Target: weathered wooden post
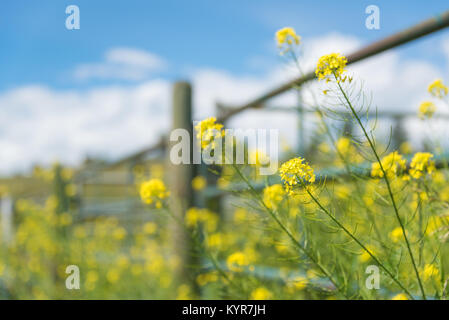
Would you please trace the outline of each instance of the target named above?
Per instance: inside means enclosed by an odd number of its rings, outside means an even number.
[[[192,109],[192,92],[191,85],[187,82],[175,82],[173,89],[173,95],[172,108],[173,116],[172,129],[185,129],[189,134],[189,158],[190,162],[187,164],[174,164],[170,157],[171,150],[173,145],[179,143],[178,141],[169,141],[168,159],[169,177],[169,187],[171,194],[171,201],[170,208],[178,220],[183,221],[186,210],[194,205],[194,192],[192,186],[192,181],[195,175],[195,167],[192,160],[193,140]],[[194,271],[192,268],[196,265],[195,256],[192,250],[192,241],[185,227],[175,222],[173,235],[175,253],[180,260],[180,264],[177,271],[177,280],[181,283],[188,284],[195,289],[194,276]]]
[[[392,135],[392,144],[393,150],[397,150],[400,148],[401,144],[407,141],[407,133],[404,127],[403,128],[403,123],[404,117],[399,115],[395,115],[393,119],[395,124],[394,125]]]
[[[11,197],[7,194],[0,198],[0,207],[1,219],[2,231],[3,239],[4,243],[9,244],[12,242],[13,238],[14,229],[13,219],[14,207],[14,203]]]

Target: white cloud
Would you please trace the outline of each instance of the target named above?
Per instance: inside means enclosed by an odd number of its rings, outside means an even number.
[[[72,164],[80,162],[87,153],[94,156],[114,157],[128,153],[157,141],[160,135],[168,129],[168,109],[170,92],[168,82],[161,80],[154,80],[131,87],[102,87],[89,90],[56,91],[46,87],[38,86],[23,87],[0,95],[0,147],[1,153],[0,172],[15,170],[25,170],[34,162],[46,164],[56,160]]]
[[[163,80],[153,80],[127,86],[92,87],[88,90],[57,90],[42,86],[27,86],[0,93],[0,172],[25,169],[35,162],[48,163],[56,159],[69,163],[77,163],[87,154],[118,158],[156,141],[160,134],[168,130],[170,122],[170,112],[171,82]],[[363,79],[365,88],[373,94],[373,104],[381,110],[398,110],[416,112],[420,101],[430,99],[426,90],[428,83],[439,76],[449,82],[440,66],[426,61],[405,59],[396,51],[391,51],[351,66],[349,70],[359,79]],[[202,68],[192,72],[191,77],[194,92],[195,120],[216,114],[215,102],[219,101],[234,106],[248,101],[297,75],[296,70],[290,65],[275,66],[263,76],[237,75],[222,70]],[[298,118],[292,113],[276,113],[260,110],[250,110],[235,117],[227,125],[231,127],[248,128],[278,128],[282,136],[294,145],[297,135]],[[306,40],[305,55],[302,62],[305,72],[313,69],[318,57],[327,52],[338,51],[347,54],[362,45],[356,38],[338,34],[332,34]],[[113,50],[107,53],[107,63],[120,63],[150,67],[153,63],[144,56],[125,55]],[[276,106],[294,106],[298,100],[293,90],[269,102]],[[415,142],[427,134],[420,121],[409,121],[406,126]],[[444,137],[448,135],[448,126],[442,122],[432,127],[434,137]],[[389,123],[380,123],[379,130],[387,130]],[[309,130],[313,125],[310,117],[305,121]],[[449,46],[447,39],[444,46],[440,50]],[[316,90],[316,84],[311,84],[311,88]],[[449,51],[445,61],[449,62]]]
[[[140,81],[146,79],[152,74],[165,68],[167,64],[162,58],[152,53],[142,50],[130,48],[114,48],[109,50],[105,54],[104,61],[97,63],[88,63],[79,65],[75,68],[74,75],[76,79],[82,80],[95,78],[104,79],[116,79],[132,81]]]

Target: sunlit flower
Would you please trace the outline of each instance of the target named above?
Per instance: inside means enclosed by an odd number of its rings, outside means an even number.
[[[277,209],[278,205],[281,203],[284,198],[285,194],[285,192],[281,184],[274,184],[274,185],[266,187],[263,192],[263,200],[266,206],[271,209]]]
[[[414,155],[414,156],[410,164],[410,168],[409,172],[410,176],[416,179],[420,179],[423,175],[428,174],[430,175],[436,170],[434,161],[430,159],[434,158],[433,157],[433,154],[425,152],[419,152]]]
[[[426,264],[422,272],[423,279],[425,280],[438,278],[439,276],[439,271],[437,267],[433,264]]]
[[[283,54],[288,51],[289,51],[292,45],[294,44],[299,45],[300,41],[300,36],[298,36],[293,28],[289,27],[286,27],[281,29],[276,32],[276,40],[279,48],[283,48],[283,51],[281,51],[281,54]]]
[[[201,223],[203,224],[208,232],[212,232],[216,230],[219,220],[218,215],[205,208],[199,208],[193,207],[188,209],[185,215],[185,219],[186,225],[190,227],[194,227]]]
[[[394,300],[409,300],[407,295],[403,293],[400,293],[396,295],[391,299]]]
[[[316,177],[315,176],[313,168],[306,162],[305,162],[303,158],[299,157],[298,158],[294,158],[284,163],[279,170],[281,179],[282,179],[287,192],[291,194],[293,186],[298,185],[298,179],[302,179],[306,182],[311,183],[315,182]]]
[[[250,299],[253,300],[268,300],[272,298],[272,293],[267,289],[263,287],[259,287],[252,291],[251,294]]]
[[[362,262],[366,262],[370,260],[371,259],[371,255],[369,254],[370,253],[373,255],[374,255],[375,251],[373,246],[367,244],[366,249],[370,252],[368,253],[365,249],[359,257],[359,261]]]
[[[436,107],[434,103],[430,101],[424,101],[426,102],[422,102],[419,107],[419,117],[422,119],[431,119],[436,110]]]
[[[339,81],[345,82],[346,77],[342,78],[342,74],[346,71],[345,68],[347,63],[347,59],[343,56],[338,53],[331,53],[333,54],[324,55],[319,59],[315,73],[319,80],[327,79],[328,82],[331,78],[327,76],[335,77]]]
[[[216,123],[216,117],[211,117],[199,122],[195,127],[197,134],[197,138],[200,143],[202,149],[209,147],[213,149],[216,147],[216,140],[224,137],[224,130],[222,130],[223,126],[222,124]]]
[[[397,243],[403,239],[403,234],[402,229],[401,227],[397,227],[391,231],[389,235],[393,242]]]
[[[396,150],[386,156],[381,160],[382,166],[388,178],[392,178],[400,174],[405,170],[406,166],[406,161]],[[383,178],[384,174],[379,163],[376,162],[372,164],[371,176],[377,178],[375,177]]]
[[[192,186],[194,190],[199,191],[203,190],[206,186],[207,185],[207,181],[205,177],[201,176],[196,176],[192,181]]]
[[[402,154],[408,154],[412,153],[412,147],[410,143],[406,141],[407,142],[403,142],[400,146],[399,149]]]
[[[156,232],[157,228],[157,227],[156,223],[152,222],[148,222],[143,225],[143,232],[148,235],[154,234]]]
[[[142,183],[140,187],[140,196],[143,201],[148,204],[155,203],[156,208],[160,208],[163,206],[161,201],[169,196],[169,192],[167,190],[165,185],[162,180],[158,179],[152,179]]]
[[[245,253],[239,251],[232,254],[227,258],[226,262],[229,269],[230,270],[235,272],[239,272],[243,271],[244,267],[248,265],[249,264],[249,260]]]
[[[431,83],[428,87],[428,92],[433,96],[438,98],[442,98],[447,95],[449,90],[447,86],[444,85],[441,79],[436,79],[435,81]]]

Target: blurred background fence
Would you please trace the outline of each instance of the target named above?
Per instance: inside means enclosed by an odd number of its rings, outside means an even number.
[[[31,178],[22,178],[18,181],[10,182],[10,192],[0,197],[3,241],[7,244],[14,240],[14,208],[17,199],[31,199],[42,204],[50,191],[58,195],[62,211],[72,211],[76,222],[81,223],[102,216],[114,216],[130,223],[141,223],[151,218],[149,211],[140,200],[136,191],[136,171],[146,175],[145,170],[150,170],[153,174],[162,168],[168,173],[169,188],[176,203],[172,209],[180,218],[190,206],[206,207],[216,212],[224,212],[223,207],[231,204],[223,199],[229,196],[231,202],[233,193],[247,190],[247,186],[239,184],[228,186],[227,191],[217,187],[217,175],[205,165],[185,164],[173,165],[168,162],[169,137],[164,135],[156,144],[113,162],[87,162],[76,172],[73,181],[77,188],[77,197],[69,204],[62,191],[64,186],[58,176],[54,177],[53,182],[47,186],[40,185]],[[313,71],[274,89],[240,106],[225,106],[217,103],[217,121],[226,126],[231,119],[250,109],[261,109],[273,112],[289,112],[298,118],[298,143],[295,154],[302,155],[308,152],[307,133],[304,125],[305,119],[310,119],[315,111],[306,108],[301,104],[294,106],[269,106],[269,100],[291,90],[301,90],[302,85],[315,79],[315,73]],[[369,45],[347,56],[349,65],[402,45],[408,43],[449,26],[449,11]],[[172,128],[183,128],[193,133],[192,120],[192,86],[187,82],[178,82],[173,85],[172,108]],[[380,122],[392,124],[392,147],[397,148],[407,140],[407,132],[404,123],[407,119],[418,117],[416,112],[398,112],[392,111],[372,113]],[[180,229],[175,232],[180,253],[184,260],[182,264],[188,268],[189,262],[189,237]],[[195,191],[192,186],[192,180],[199,174],[207,179],[207,187],[200,191]],[[337,176],[346,175],[346,171],[336,168],[328,168],[319,173],[329,179]],[[265,270],[262,266],[255,271],[256,275],[270,279],[276,279],[274,270]],[[448,158],[443,155],[437,159],[439,167],[445,166]],[[435,121],[449,121],[449,116],[436,114]],[[361,173],[369,174],[368,168],[360,167]],[[254,182],[256,188],[261,188],[265,185]],[[389,131],[390,125],[383,125],[384,130]],[[348,132],[352,128],[344,128]]]

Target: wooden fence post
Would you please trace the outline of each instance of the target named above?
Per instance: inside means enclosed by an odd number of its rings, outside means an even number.
[[[170,207],[173,213],[179,220],[183,221],[186,210],[194,205],[194,193],[192,183],[196,169],[192,160],[193,142],[192,107],[192,92],[191,85],[187,82],[175,82],[173,89],[172,129],[186,129],[189,133],[189,138],[190,164],[173,164],[170,158],[170,151],[172,146],[178,142],[168,142],[170,147],[167,152],[169,173],[169,189],[171,193],[171,202]],[[179,283],[188,284],[196,291],[194,272],[193,267],[198,264],[194,255],[191,238],[184,227],[175,222],[174,227],[173,237],[175,253],[180,260],[180,264],[176,273]]]
[[[398,115],[393,118],[394,124],[392,135],[392,146],[393,150],[399,150],[401,144],[407,141],[407,133],[403,126],[403,123],[404,117]]]
[[[1,223],[2,227],[2,231],[3,239],[4,243],[9,244],[12,242],[13,238],[14,228],[13,219],[14,207],[14,203],[12,199],[9,195],[4,195],[0,200]]]

